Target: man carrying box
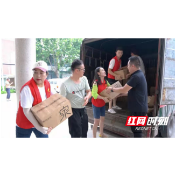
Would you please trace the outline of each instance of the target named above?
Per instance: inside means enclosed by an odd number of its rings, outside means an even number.
[[[120,47],[119,46],[116,50],[116,56],[110,60],[108,71],[108,81],[111,85],[118,81],[118,80],[122,80],[121,76],[114,73],[114,72],[119,70],[121,67],[121,61],[120,57],[121,58],[123,54],[123,49]],[[111,108],[116,108],[119,109],[119,108],[120,107],[116,106],[116,102],[117,98],[115,98],[109,102],[109,107],[108,112],[113,113],[117,113]],[[113,107],[112,106],[112,101],[113,103]],[[117,77],[117,81],[116,79]]]
[[[127,83],[124,87],[120,88],[116,88],[108,87],[107,89],[107,93],[114,92],[112,91],[123,94],[121,95],[123,96],[128,95],[128,107],[131,116],[144,116],[147,114],[148,108],[148,102],[147,87],[147,83],[145,77],[143,73],[140,69],[140,61],[138,57],[137,56],[133,56],[129,58],[128,67],[129,73],[130,71],[131,76]],[[136,130],[136,126],[131,126],[131,129],[134,135],[134,137],[142,137],[142,130]]]
[[[30,138],[32,132],[34,132],[37,138],[48,138],[48,134],[51,132],[52,128],[42,127],[35,118],[30,110],[30,108],[38,104],[51,96],[50,87],[50,83],[46,80],[48,73],[48,69],[47,64],[43,61],[39,61],[35,63],[33,70],[33,78],[23,85],[20,91],[20,98],[16,121],[17,126],[16,127],[16,138]]]
[[[77,60],[74,60],[71,66],[72,72],[72,76],[68,78],[65,82],[63,82],[60,88],[60,94],[70,100],[71,105],[73,114],[68,120],[69,126],[69,132],[72,138],[87,138],[88,126],[88,118],[87,113],[85,107],[87,104],[92,95],[91,94],[90,86],[89,86],[87,78],[84,76],[85,68],[83,63],[81,60],[75,59]],[[87,93],[86,97],[85,93]]]

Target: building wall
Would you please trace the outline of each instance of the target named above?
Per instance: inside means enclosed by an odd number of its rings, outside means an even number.
[[[2,63],[11,64],[15,64],[15,39],[3,39],[1,40],[2,44]],[[3,75],[11,75],[15,76],[15,65],[3,65]]]
[[[15,38],[4,38],[0,40],[1,44],[1,52],[2,56],[1,54],[2,62],[0,63],[4,64],[2,63],[9,64],[15,64]],[[12,87],[15,87],[15,65],[2,65],[3,70],[1,70],[1,86],[5,85],[6,78],[8,77],[10,78],[10,82],[13,82]]]

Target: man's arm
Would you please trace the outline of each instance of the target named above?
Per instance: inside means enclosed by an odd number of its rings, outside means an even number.
[[[86,106],[88,102],[92,95],[91,92],[90,88],[89,90],[86,90],[87,95],[86,95],[84,99],[84,103],[83,106]]]
[[[116,77],[118,80],[122,80],[121,75],[117,74],[116,74],[112,71],[113,70],[109,68],[108,71],[108,73]]]
[[[128,96],[128,93],[120,93],[118,96],[118,97],[127,96]]]
[[[138,76],[133,76],[129,79],[131,80],[128,80],[127,85],[126,83],[124,87],[116,88],[111,89],[113,88],[112,87],[108,87],[107,89],[107,93],[110,93],[111,91],[112,90],[115,92],[122,93],[126,93],[131,89],[135,87],[136,87],[137,83],[138,85],[139,80]]]
[[[108,68],[108,72],[110,75],[117,76],[117,74],[116,74],[111,70],[113,69]]]
[[[86,90],[87,95],[86,96],[89,100],[92,96],[91,90],[89,89],[90,90]]]
[[[119,93],[123,93],[124,94],[128,93],[129,90],[133,88],[127,84],[126,83],[124,87],[117,88],[113,88],[113,91]]]
[[[85,90],[87,95],[84,97],[84,102],[83,106],[86,106],[88,102],[88,101],[92,96],[92,95],[88,81],[87,77],[85,76],[84,75],[85,86]]]

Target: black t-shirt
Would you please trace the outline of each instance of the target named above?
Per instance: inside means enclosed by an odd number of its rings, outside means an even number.
[[[130,112],[146,112],[147,114],[148,108],[148,98],[147,87],[147,83],[144,75],[142,71],[138,70],[132,74],[127,84],[133,88],[128,92],[128,107]]]

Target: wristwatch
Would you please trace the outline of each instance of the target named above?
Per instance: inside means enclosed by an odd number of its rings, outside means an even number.
[[[112,87],[111,92],[114,92]]]

